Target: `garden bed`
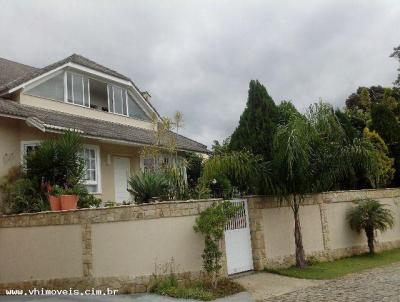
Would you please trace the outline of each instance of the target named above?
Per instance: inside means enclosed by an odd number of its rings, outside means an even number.
[[[204,281],[187,281],[179,282],[174,278],[170,276],[157,281],[155,285],[152,287],[151,292],[157,294],[176,298],[187,299],[193,299],[205,301],[208,301],[236,294],[240,292],[244,291],[244,288],[239,284],[229,279],[221,279],[218,283],[218,285],[215,289],[210,282]]]

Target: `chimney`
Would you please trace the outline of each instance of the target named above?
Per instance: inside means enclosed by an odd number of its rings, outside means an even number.
[[[146,100],[146,101],[150,102],[151,96],[149,92],[148,91],[144,91],[143,93],[142,91],[142,95]]]

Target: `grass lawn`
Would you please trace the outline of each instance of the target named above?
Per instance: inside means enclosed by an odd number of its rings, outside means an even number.
[[[304,269],[300,269],[293,267],[282,269],[267,270],[267,271],[287,276],[305,279],[333,279],[347,274],[361,271],[367,269],[389,264],[400,261],[400,249],[394,249],[392,250],[379,253],[372,256],[368,254],[359,255],[328,262],[321,262],[310,265]]]

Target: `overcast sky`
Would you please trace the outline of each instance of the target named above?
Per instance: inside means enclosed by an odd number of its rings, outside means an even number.
[[[259,79],[266,87],[277,104],[282,100],[292,100],[301,111],[320,98],[342,107],[347,96],[359,86],[377,85],[390,86],[396,76],[397,62],[388,56],[394,47],[400,44],[400,1],[366,1],[281,1],[221,1],[193,1],[189,0],[175,1],[99,1],[60,1],[50,0],[46,1],[0,0],[1,13],[0,22],[0,56],[38,67],[44,66],[74,53],[78,53],[128,76],[143,90],[148,90],[152,95],[152,101],[162,115],[171,115],[176,110],[182,111],[185,120],[184,133],[192,138],[210,146],[214,139],[223,139],[230,135],[235,128],[246,103],[248,84],[251,79]]]

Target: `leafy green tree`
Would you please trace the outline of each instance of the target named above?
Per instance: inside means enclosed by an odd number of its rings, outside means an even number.
[[[194,190],[198,183],[198,179],[200,178],[202,170],[203,157],[193,152],[189,152],[185,154],[185,155],[187,170],[187,180],[189,189]]]
[[[230,142],[230,139],[228,138],[224,140],[223,140],[221,144],[218,140],[214,140],[211,148],[214,155],[221,155],[229,152],[230,150],[229,146]]]
[[[383,232],[390,228],[394,227],[394,219],[393,214],[391,210],[387,209],[378,201],[370,199],[366,199],[358,202],[358,205],[350,210],[347,214],[347,218],[352,229],[361,232],[363,229],[368,239],[368,245],[370,254],[374,254],[375,250],[374,246],[375,236],[375,229]]]
[[[393,167],[394,160],[388,156],[389,152],[388,147],[376,131],[371,131],[367,128],[365,128],[363,134],[364,138],[369,141],[374,146],[374,150],[371,153],[371,163],[372,167],[370,177],[371,186],[375,188],[382,187],[389,185],[394,176],[395,170]]]
[[[226,182],[226,178],[232,186],[238,189],[239,192],[243,194],[260,193],[267,193],[271,188],[271,182],[270,177],[271,175],[270,164],[263,161],[263,158],[259,155],[254,155],[248,151],[234,151],[219,155],[214,155],[204,162],[203,172],[200,181],[204,185],[212,185],[215,180],[222,180]]]
[[[278,120],[278,125],[284,125],[288,123],[290,118],[291,117],[295,115],[300,116],[300,114],[296,108],[291,101],[283,101],[277,106],[278,112],[277,117],[278,115],[277,122]]]
[[[388,145],[396,144],[399,142],[400,132],[400,127],[394,114],[388,107],[383,104],[379,104],[372,107],[371,114],[371,129],[377,131],[384,140]]]
[[[277,119],[277,107],[264,86],[258,80],[252,80],[250,82],[246,107],[240,118],[239,125],[231,136],[230,145],[229,145],[232,150],[240,151],[246,149],[256,155],[261,155],[265,161],[271,160],[272,156],[272,142],[274,133],[276,129]]]
[[[288,123],[278,127],[274,140],[273,158],[272,167],[274,184],[280,201],[290,206],[293,212],[295,224],[294,234],[296,249],[296,265],[303,269],[306,265],[302,237],[300,219],[300,208],[307,194],[331,189],[353,169],[355,165],[363,166],[369,172],[370,152],[371,144],[357,138],[349,143],[345,131],[335,115],[331,105],[321,103],[312,105],[304,116],[295,115],[290,118]]]

